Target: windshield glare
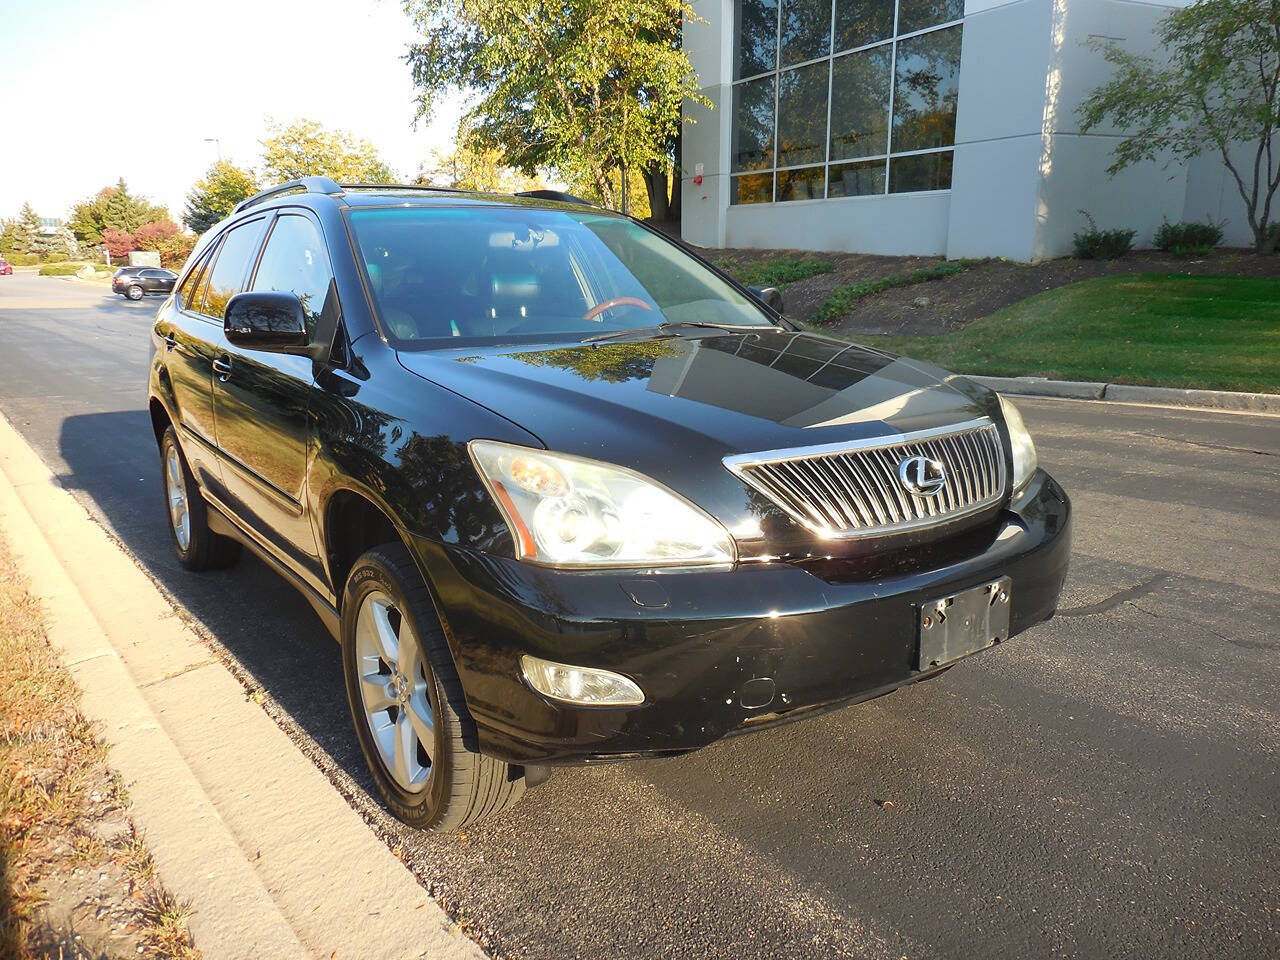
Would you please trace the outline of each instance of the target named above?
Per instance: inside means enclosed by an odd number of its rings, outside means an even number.
[[[519,341],[550,338],[574,340],[610,331],[686,322],[770,326],[772,320],[752,301],[675,245],[630,221],[605,214],[530,208],[474,206],[439,208],[374,208],[351,211],[350,221],[383,324],[391,337],[407,346]]]

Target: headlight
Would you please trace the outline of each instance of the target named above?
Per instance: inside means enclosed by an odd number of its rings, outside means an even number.
[[[1025,486],[1037,468],[1037,456],[1034,444],[1017,407],[1004,396],[999,395],[1000,403],[1011,442],[1013,467],[1013,488],[1015,493]]]
[[[518,558],[556,566],[638,566],[728,563],[734,560],[734,544],[726,530],[706,513],[655,482],[629,470],[602,463],[494,441],[477,440],[470,443],[471,456],[512,531]]]

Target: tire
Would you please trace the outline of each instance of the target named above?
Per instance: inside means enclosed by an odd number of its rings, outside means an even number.
[[[174,428],[170,426],[165,431],[160,443],[161,484],[171,537],[179,562],[188,570],[201,571],[230,566],[238,560],[241,548],[238,542],[212,532],[208,525],[208,509],[180,447]],[[180,510],[184,512],[185,523],[181,522]]]
[[[408,551],[399,543],[381,546],[363,554],[354,564],[344,589],[341,626],[342,653],[348,700],[359,743],[379,792],[391,813],[408,825],[438,831],[455,831],[507,809],[523,796],[526,785],[520,768],[468,750],[463,739],[462,692],[431,596]],[[429,752],[424,745],[426,735],[433,741]],[[405,637],[406,622],[413,636]],[[423,723],[429,709],[431,723]]]
[[[126,294],[129,300],[138,301],[144,298],[144,290],[137,285],[132,285],[128,287]]]

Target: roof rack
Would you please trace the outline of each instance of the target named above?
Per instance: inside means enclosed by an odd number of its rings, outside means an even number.
[[[526,191],[516,192],[513,196],[555,201],[588,206],[597,206],[592,202],[563,191],[547,189],[537,189]]]
[[[236,205],[232,212],[233,215],[277,195],[296,191],[310,193],[334,195],[342,193],[342,187],[330,178],[321,176],[309,176],[292,180],[267,189],[247,198]]]
[[[404,184],[360,182],[358,183],[344,183],[340,185],[343,190],[415,190],[465,194],[480,192],[460,188],[448,187],[425,184]]]

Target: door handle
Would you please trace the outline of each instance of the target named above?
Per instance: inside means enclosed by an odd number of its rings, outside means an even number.
[[[230,377],[232,373],[232,364],[230,358],[224,355],[213,361],[212,366],[213,371],[221,382],[226,382]]]
[[[177,344],[176,336],[171,332],[170,332],[165,335],[164,340],[166,350],[173,350]]]

